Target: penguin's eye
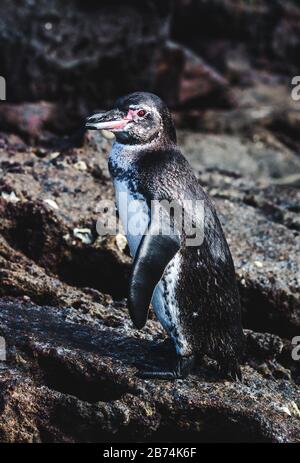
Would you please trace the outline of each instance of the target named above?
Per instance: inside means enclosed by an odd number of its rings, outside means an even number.
[[[147,112],[143,109],[140,109],[137,113],[138,116],[140,117],[144,117],[146,113]]]

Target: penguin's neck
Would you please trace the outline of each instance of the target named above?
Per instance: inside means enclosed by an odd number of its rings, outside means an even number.
[[[149,222],[149,212],[147,204],[144,198],[137,190],[137,182],[138,174],[136,168],[136,161],[141,153],[140,147],[136,145],[127,145],[114,142],[109,158],[109,170],[114,183],[116,202],[123,228],[126,235],[131,254],[134,257],[139,246],[140,242]],[[135,222],[134,214],[138,218],[141,229],[136,233],[131,233],[128,224],[133,218]],[[131,211],[130,205],[135,204]]]
[[[138,145],[129,145],[120,143],[115,141],[112,148],[109,158],[109,166],[112,177],[114,177],[119,174],[129,172],[133,167],[133,165],[137,158],[138,154],[140,150]]]
[[[142,144],[123,144],[117,141],[114,142],[109,158],[109,168],[111,175],[113,179],[117,177],[122,177],[133,174],[135,170],[136,166],[136,161],[144,155],[151,155],[152,152],[170,147],[168,145],[164,146],[164,145],[159,138],[148,143]]]
[[[127,144],[123,144],[115,141],[112,148],[109,158],[109,168],[111,175],[113,179],[122,177],[131,176],[134,171],[136,166],[136,162],[140,156],[147,152],[151,151],[155,149],[156,144],[152,142],[147,144],[139,145]]]

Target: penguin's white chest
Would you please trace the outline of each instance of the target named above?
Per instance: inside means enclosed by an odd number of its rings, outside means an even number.
[[[149,209],[144,197],[140,194],[132,190],[128,181],[115,179],[114,183],[116,198],[116,203],[123,228],[127,239],[131,254],[134,257],[139,246],[141,240],[149,224]]]
[[[186,356],[189,352],[189,346],[186,340],[180,325],[180,320],[179,309],[175,293],[180,267],[180,256],[178,252],[167,266],[161,279],[156,286],[154,290],[151,302],[158,319],[173,340],[178,353]],[[120,217],[127,239],[131,254],[134,257],[144,234],[149,223],[149,209],[147,204],[142,195],[135,192],[129,187],[129,183],[125,180],[114,180],[114,184],[116,193],[116,201]]]

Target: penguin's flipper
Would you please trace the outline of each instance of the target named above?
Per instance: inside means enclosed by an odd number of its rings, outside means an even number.
[[[135,326],[140,329],[145,325],[152,296],[155,287],[161,278],[167,265],[174,256],[180,247],[180,242],[179,237],[175,234],[159,234],[160,230],[158,220],[153,217],[146,233],[142,239],[134,259],[132,272],[130,281],[129,290],[128,304],[130,316]]]

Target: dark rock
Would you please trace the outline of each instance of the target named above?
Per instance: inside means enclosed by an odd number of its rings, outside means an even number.
[[[18,136],[14,134],[10,133],[0,133],[0,149],[9,151],[11,150],[16,151],[20,150],[21,151],[25,151],[26,149],[26,145],[22,139]]]
[[[245,319],[244,325],[260,331],[271,331],[288,337],[299,334],[300,318],[300,302],[299,259],[300,253],[298,233],[267,219],[260,211],[241,203],[221,199],[216,201],[225,229],[234,259],[237,273],[240,283],[240,290],[243,303]]]
[[[280,337],[269,333],[256,333],[250,330],[245,330],[247,350],[247,356],[251,356],[256,358],[265,359],[273,359],[281,354],[283,349],[284,344]]]
[[[300,261],[298,208],[299,192],[293,188],[274,186],[260,188],[244,178],[236,178],[228,173],[221,172],[217,173],[212,171],[200,174],[200,181],[208,190],[214,199],[222,221],[233,256],[239,281],[244,313],[244,326],[255,330],[275,333],[288,338],[295,336],[299,333],[300,320],[300,293],[299,266]]]
[[[237,2],[233,0],[214,0],[210,1],[202,0],[177,0],[172,28],[174,39],[190,47],[219,69],[226,70],[227,66],[226,55],[244,47],[246,54],[256,66],[272,69],[290,75],[297,73],[300,44],[299,35],[300,14],[299,3],[295,0],[288,1],[276,0],[272,2],[266,0],[250,2],[246,0]]]
[[[162,334],[156,322],[149,322],[147,329],[140,332],[133,330],[123,309],[111,306],[111,319],[90,317],[72,308],[61,310],[51,307],[40,307],[32,304],[1,299],[0,333],[5,336],[8,348],[8,360],[0,371],[0,392],[3,410],[0,428],[0,438],[2,442],[66,442],[115,440],[128,441],[192,441],[229,441],[296,442],[299,438],[299,390],[286,380],[267,380],[248,366],[243,368],[244,384],[215,381],[213,370],[200,368],[188,380],[172,382],[142,381],[134,375],[142,364],[160,360],[149,357],[149,344],[154,335],[158,340]],[[112,318],[115,320],[114,328],[110,327]]]
[[[296,361],[293,362],[291,348],[287,356],[287,341],[282,339],[278,336],[268,333],[259,333],[249,330],[245,330],[246,346],[246,355],[247,361],[252,367],[266,378],[279,379],[285,379],[289,380],[293,377],[298,384],[298,375],[300,372]]]
[[[36,156],[34,151],[18,153],[13,159],[6,153],[1,156],[4,173],[0,181],[1,232],[13,248],[21,252],[51,273],[60,276],[64,281],[81,286],[92,286],[105,292],[110,292],[120,297],[127,293],[127,281],[129,270],[129,257],[119,249],[115,237],[99,237],[96,231],[97,221],[101,216],[97,209],[100,198],[112,199],[112,188],[105,171],[102,176],[95,177],[94,171],[100,157],[105,155],[105,140],[102,139],[102,151],[97,151],[88,145],[87,151],[81,149],[75,150],[68,154],[45,152],[43,158]],[[87,229],[91,236],[91,242],[86,244],[73,234],[76,229]],[[115,278],[119,283],[115,285]]]
[[[0,109],[0,122],[3,129],[15,133],[27,136],[30,140],[38,137],[49,122],[57,119],[57,111],[56,107],[53,103],[41,102],[39,103],[8,104],[1,104]]]
[[[277,140],[271,132],[265,131],[261,131],[252,137],[247,137],[235,134],[215,134],[186,131],[179,131],[178,136],[178,140],[181,146],[184,154],[189,160],[196,171],[205,169],[216,169],[220,171],[227,171],[265,182],[270,181],[291,175],[300,170],[300,159],[297,153],[290,149],[282,143]]]
[[[2,129],[11,134],[18,134],[23,139],[31,144],[35,143],[41,145],[50,145],[55,143],[55,134],[65,135],[69,133],[74,138],[80,135],[79,127],[76,116],[71,109],[63,105],[51,102],[41,101],[32,103],[2,103],[0,107],[0,122]],[[57,140],[61,145],[63,145],[63,140]],[[67,117],[67,111],[70,111],[71,116]]]
[[[177,43],[167,41],[161,49],[157,62],[156,80],[154,86],[156,92],[162,96],[169,106],[185,107],[188,106],[204,107],[208,106],[221,107],[230,107],[233,103],[230,94],[227,81],[217,72],[202,59],[190,50]]]
[[[26,1],[21,4],[17,1],[1,1],[0,14],[0,32],[1,48],[0,52],[1,74],[6,78],[8,98],[10,102],[36,101],[46,99],[50,101],[64,101],[67,112],[74,118],[85,115],[87,102],[95,108],[110,104],[120,94],[125,94],[138,88],[149,89],[154,76],[156,52],[168,34],[168,27],[170,12],[170,1],[147,0],[141,3],[135,0],[97,2],[89,0],[85,2],[61,2],[56,0]]]

